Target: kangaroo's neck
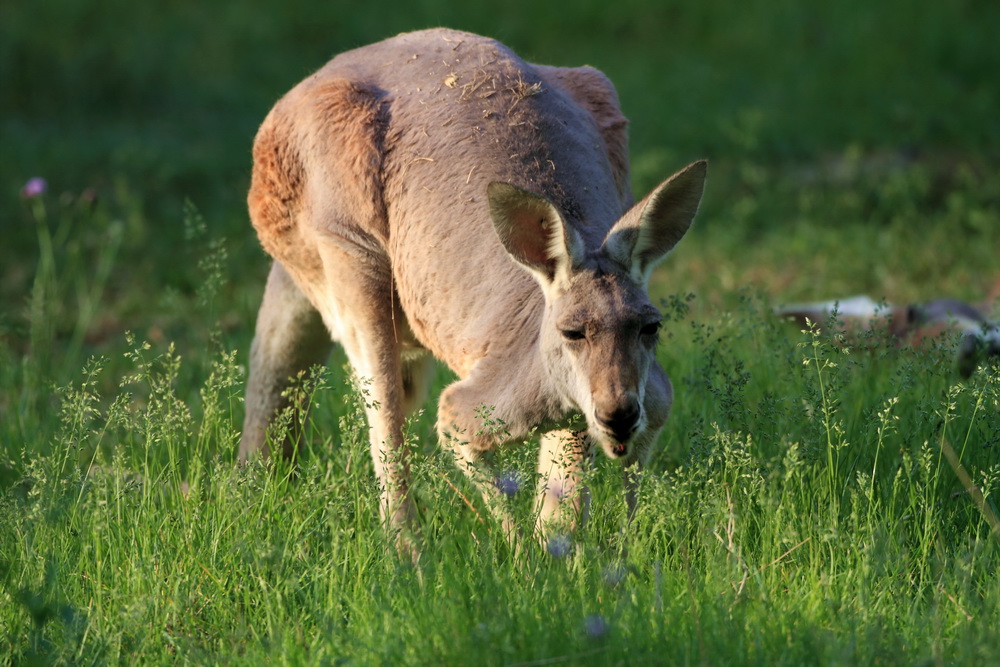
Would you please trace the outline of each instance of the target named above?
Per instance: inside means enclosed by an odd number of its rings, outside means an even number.
[[[511,404],[504,409],[509,421],[506,426],[512,438],[517,439],[529,436],[533,428],[561,422],[576,409],[561,390],[545,357],[545,351],[536,339],[533,344],[518,351],[518,356],[492,364],[498,371],[495,381],[505,389],[499,394],[508,398]]]

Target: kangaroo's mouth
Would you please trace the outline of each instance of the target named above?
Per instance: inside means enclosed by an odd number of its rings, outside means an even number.
[[[635,429],[626,437],[620,438],[611,433],[609,433],[604,429],[596,428],[598,429],[590,429],[591,438],[596,442],[608,457],[614,460],[625,458],[628,456],[632,448],[632,443],[640,429]]]
[[[598,442],[608,457],[614,459],[620,459],[628,456],[637,437],[645,430],[646,424],[644,416],[640,408],[637,414],[629,415],[627,419],[621,420],[613,420],[601,419],[598,415],[594,415],[594,420],[591,424],[591,437]]]

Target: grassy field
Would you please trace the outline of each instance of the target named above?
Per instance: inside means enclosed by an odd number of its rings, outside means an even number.
[[[503,8],[434,0],[355,3],[173,2],[169,11],[149,2],[51,0],[0,4],[0,446],[0,664],[210,663],[367,664],[983,664],[1000,655],[1000,528],[995,517],[1000,481],[1000,367],[984,366],[965,381],[954,370],[955,339],[944,335],[913,351],[865,336],[845,346],[829,335],[775,319],[778,304],[865,294],[899,304],[947,296],[974,302],[1000,317],[1000,52],[994,44],[1000,4],[984,2],[665,2],[649,0],[503,3]],[[249,339],[269,263],[246,220],[245,200],[254,130],[276,98],[335,53],[403,31],[437,24],[491,34],[538,63],[599,66],[615,81],[631,125],[634,186],[639,194],[694,158],[711,159],[709,186],[696,227],[654,276],[654,296],[668,318],[659,358],[676,384],[676,406],[643,483],[641,510],[626,527],[620,480],[607,460],[590,473],[595,502],[589,525],[566,541],[513,554],[468,484],[435,444],[433,403],[409,425],[426,547],[420,571],[399,560],[382,532],[359,395],[350,388],[342,354],[302,384],[316,405],[297,466],[234,468]],[[502,461],[529,486],[533,447],[506,452]],[[531,525],[529,492],[509,500],[525,526]],[[47,191],[29,198],[21,189],[34,176],[46,179]]]

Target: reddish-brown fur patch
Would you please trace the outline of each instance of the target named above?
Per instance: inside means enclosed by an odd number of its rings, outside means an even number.
[[[301,204],[301,197],[305,181],[305,172],[291,130],[291,123],[277,110],[267,118],[258,133],[253,148],[254,165],[248,203],[251,219],[262,243],[269,253],[277,237],[287,233],[295,226],[295,214]]]
[[[254,164],[250,190],[248,194],[248,207],[252,223],[265,250],[295,275],[322,275],[322,263],[313,243],[307,242],[299,223],[308,204],[304,194],[306,189],[306,172],[295,136],[293,123],[279,106],[266,119],[257,135],[253,148]]]
[[[321,274],[322,264],[314,243],[306,241],[313,229],[299,227],[301,223],[329,229],[335,225],[314,212],[322,211],[339,216],[337,227],[353,227],[366,236],[372,234],[384,244],[388,235],[382,189],[382,166],[387,116],[379,93],[344,79],[320,80],[313,79],[278,103],[260,128],[254,144],[254,166],[248,201],[251,218],[264,249],[297,276]],[[310,190],[306,172],[322,175],[323,188]]]
[[[388,238],[388,233],[383,194],[383,162],[386,150],[385,137],[388,124],[388,115],[381,91],[343,79],[334,79],[318,85],[309,91],[320,151],[331,173],[341,177],[336,179],[340,201],[336,202],[339,209],[350,211],[355,223],[365,231],[379,236],[383,242]]]

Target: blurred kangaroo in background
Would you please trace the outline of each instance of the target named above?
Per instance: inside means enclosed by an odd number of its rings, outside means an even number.
[[[684,236],[700,204],[707,163],[695,162],[671,177],[633,207],[628,168],[626,124],[612,83],[596,69],[547,67],[526,63],[499,42],[467,33],[438,29],[402,35],[340,55],[282,97],[264,121],[256,137],[249,211],[262,245],[274,259],[253,338],[240,459],[269,454],[266,425],[288,402],[281,396],[295,374],[326,359],[334,341],[342,345],[357,377],[371,379],[368,415],[371,452],[381,490],[381,514],[405,550],[413,549],[414,509],[408,494],[408,457],[403,449],[403,418],[424,401],[436,357],[461,378],[442,391],[438,406],[438,437],[486,496],[499,495],[486,453],[502,443],[522,441],[537,428],[543,430],[539,463],[538,529],[561,523],[571,528],[586,515],[587,494],[579,477],[595,445],[625,465],[627,507],[634,511],[638,467],[646,460],[672,405],[672,385],[655,358],[661,316],[646,295],[651,268]]]

